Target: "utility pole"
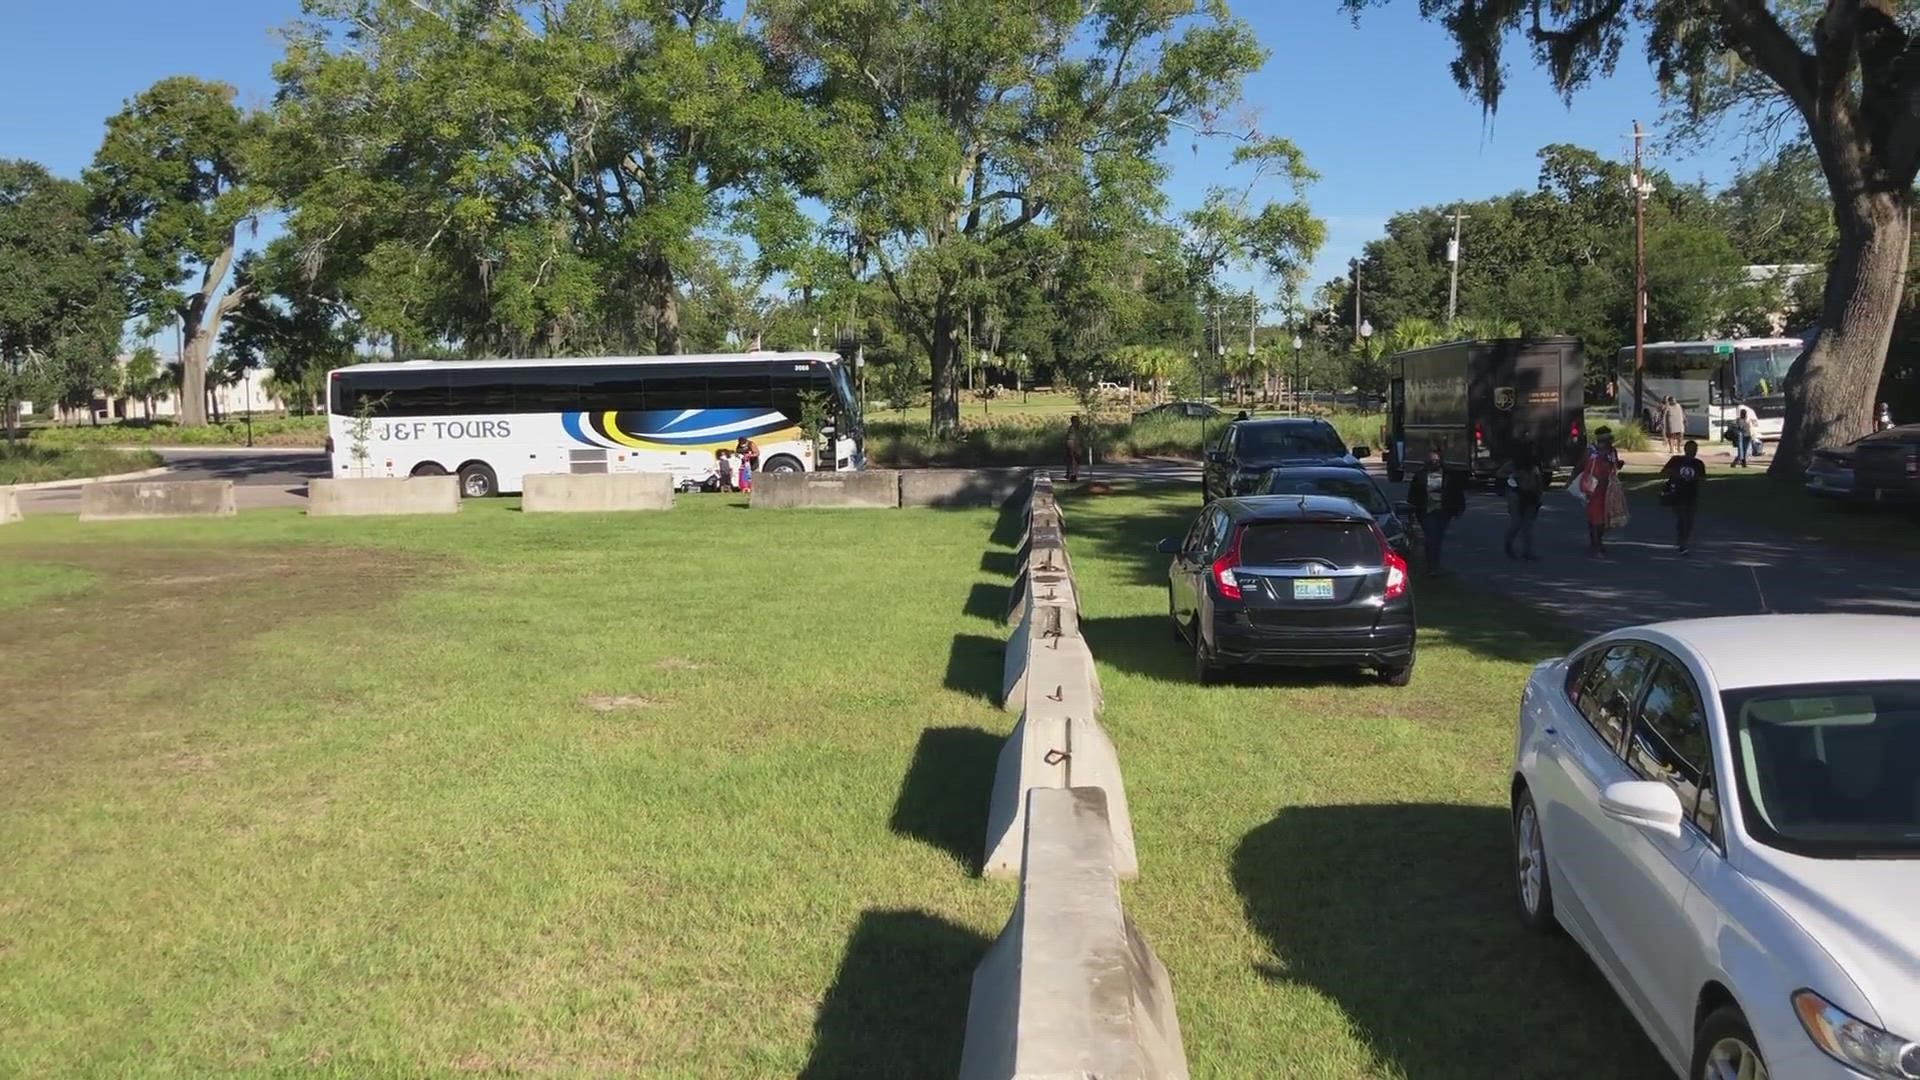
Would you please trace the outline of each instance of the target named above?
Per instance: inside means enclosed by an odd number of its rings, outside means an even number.
[[[1447,250],[1447,259],[1451,265],[1449,301],[1447,315],[1449,325],[1456,319],[1460,260],[1461,256],[1461,225],[1466,216],[1457,208],[1454,214],[1454,233]]]
[[[1362,286],[1360,265],[1357,259],[1352,259],[1350,265],[1352,274],[1354,301],[1354,341],[1357,346],[1361,341],[1360,333],[1362,302]]]
[[[1642,144],[1646,135],[1637,119],[1633,126],[1633,145],[1634,161],[1631,178],[1634,200],[1635,226],[1634,368],[1633,379],[1634,407],[1643,416],[1646,412],[1644,390],[1646,294],[1644,203],[1647,185],[1644,178],[1642,158]]]

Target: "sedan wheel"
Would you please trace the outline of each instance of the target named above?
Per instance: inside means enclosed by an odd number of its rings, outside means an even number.
[[[1695,1037],[1695,1054],[1691,1076],[1696,1080],[1768,1080],[1769,1072],[1756,1046],[1757,1041],[1738,1007],[1727,1005],[1714,1010],[1700,1026]]]
[[[1516,894],[1521,922],[1529,929],[1539,933],[1548,933],[1557,925],[1553,913],[1551,888],[1538,812],[1530,793],[1523,788],[1516,798],[1514,810],[1515,868]]]
[[[1702,1080],[1768,1080],[1768,1071],[1757,1050],[1737,1038],[1730,1037],[1721,1040],[1714,1045],[1709,1052]]]

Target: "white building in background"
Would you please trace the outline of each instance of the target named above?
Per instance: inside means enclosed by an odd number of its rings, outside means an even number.
[[[271,372],[257,367],[246,372],[242,380],[212,389],[209,415],[241,415],[249,411],[256,413],[285,411],[285,403],[265,388]],[[93,418],[102,423],[120,420],[172,419],[180,413],[178,396],[170,390],[151,399],[151,412],[147,399],[115,394],[96,395],[91,407]],[[90,419],[83,411],[62,409],[64,422],[75,422]],[[123,369],[132,355],[123,353],[115,361]],[[162,356],[159,362],[164,371],[174,358]]]

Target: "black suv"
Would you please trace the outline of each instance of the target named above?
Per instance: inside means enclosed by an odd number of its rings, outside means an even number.
[[[1222,499],[1204,509],[1185,537],[1162,540],[1159,550],[1174,557],[1169,572],[1169,609],[1177,628],[1192,644],[1196,679],[1205,684],[1228,664],[1373,667],[1390,686],[1409,683],[1415,659],[1415,615],[1407,560],[1394,550],[1367,510],[1350,499],[1327,496],[1264,496]]]
[[[1346,448],[1338,431],[1326,421],[1313,418],[1284,418],[1238,421],[1228,425],[1217,444],[1207,452],[1203,470],[1203,505],[1219,498],[1254,494],[1259,490],[1268,471],[1276,467],[1321,465],[1355,467],[1370,451],[1365,447]]]

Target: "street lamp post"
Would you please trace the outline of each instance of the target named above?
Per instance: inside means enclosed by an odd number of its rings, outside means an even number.
[[[252,382],[251,369],[242,368],[246,400],[246,417],[247,445],[250,449],[254,446],[252,427],[251,386]]]
[[[1369,320],[1363,320],[1359,328],[1362,344],[1362,353],[1364,357],[1370,344],[1370,340],[1374,333],[1374,329]]]
[[[1293,414],[1297,416],[1299,412],[1299,394],[1303,340],[1297,332],[1291,341],[1294,357],[1294,371],[1290,394]]]

